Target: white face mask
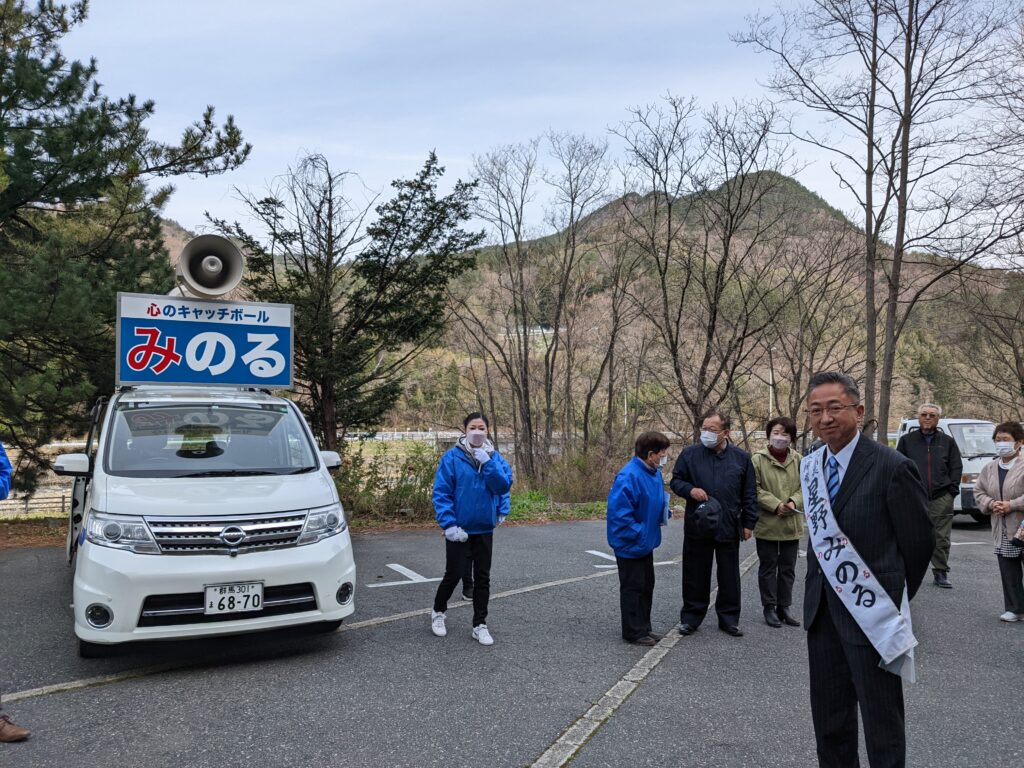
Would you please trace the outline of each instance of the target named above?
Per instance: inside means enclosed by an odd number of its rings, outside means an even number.
[[[1014,442],[1008,441],[1000,441],[995,443],[995,449],[998,456],[1007,456],[1013,454],[1016,450]]]
[[[770,438],[770,445],[778,451],[780,451],[788,449],[791,443],[791,438],[787,435],[772,435]]]
[[[706,431],[701,431],[700,436],[700,440],[703,445],[708,448],[713,448],[718,444],[719,438],[719,434],[714,432]]]
[[[467,437],[468,443],[473,447],[481,447],[484,443],[486,439],[486,431],[482,430],[468,430]]]
[[[658,462],[658,466],[661,467],[665,467],[667,463],[668,458],[667,454],[661,457]]]

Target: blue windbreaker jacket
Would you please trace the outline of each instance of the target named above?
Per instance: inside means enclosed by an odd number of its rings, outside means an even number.
[[[481,466],[457,444],[443,455],[435,475],[433,498],[436,519],[442,530],[458,525],[469,534],[482,534],[491,533],[497,524],[497,515],[508,515],[510,507],[509,493],[512,483],[511,467],[497,451],[492,454],[490,460]]]
[[[12,467],[2,444],[0,442],[0,500],[6,499],[10,491],[12,475]]]
[[[660,545],[662,536],[660,527],[666,499],[665,488],[660,469],[652,470],[639,457],[635,457],[622,468],[615,479],[607,500],[607,537],[609,545],[619,557],[635,559],[646,556]]]

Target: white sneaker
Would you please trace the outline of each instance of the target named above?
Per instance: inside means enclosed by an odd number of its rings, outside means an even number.
[[[1004,622],[1015,622],[1019,620],[1018,615],[1013,612],[1008,611],[1000,615],[999,619]]]
[[[473,628],[472,634],[473,638],[481,644],[486,646],[493,645],[494,641],[486,625],[483,624]]]
[[[446,613],[437,612],[432,610],[431,615],[431,629],[434,635],[440,637],[446,636],[447,632],[445,621],[446,619]]]

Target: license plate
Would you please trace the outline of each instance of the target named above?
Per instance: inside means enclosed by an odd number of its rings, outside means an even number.
[[[244,583],[209,586],[205,587],[205,600],[204,611],[205,615],[258,611],[263,609],[263,585],[260,581],[251,583]]]

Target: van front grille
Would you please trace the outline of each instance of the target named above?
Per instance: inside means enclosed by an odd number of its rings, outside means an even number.
[[[183,554],[238,553],[294,546],[299,538],[306,520],[306,510],[293,512],[210,518],[151,516],[144,517],[163,554]]]

